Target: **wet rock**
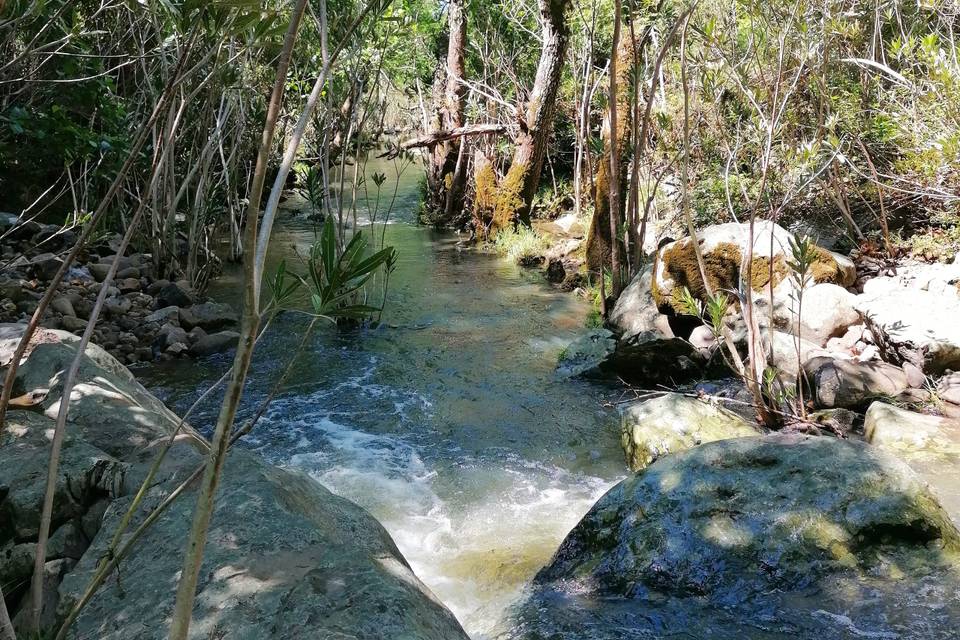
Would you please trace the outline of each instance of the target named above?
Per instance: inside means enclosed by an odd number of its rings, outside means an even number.
[[[135,267],[132,266],[118,270],[116,277],[117,280],[128,280],[126,279],[138,280],[141,276],[140,268]]]
[[[382,526],[360,507],[334,495],[306,475],[273,467],[243,450],[232,452],[216,500],[216,517],[211,526],[197,601],[197,613],[190,633],[203,638],[240,634],[265,640],[303,638],[415,638],[419,640],[467,640],[458,622],[415,576]],[[183,540],[189,528],[194,497],[189,495],[171,505],[169,512],[146,533],[136,553],[124,561],[125,574],[138,576],[137,580],[108,581],[83,612],[75,627],[77,636],[106,640],[167,638],[174,591],[157,586],[173,584],[181,568]],[[105,524],[81,562],[62,584],[62,610],[78,597],[94,569],[129,499],[116,500],[107,512]],[[174,489],[174,481],[153,488],[146,500],[153,505]]]
[[[887,403],[875,402],[869,407],[864,419],[864,431],[866,440],[872,444],[894,454],[905,461],[928,483],[956,524],[960,525],[960,446],[960,420],[916,413]]]
[[[181,326],[189,330],[196,326],[208,331],[218,329],[238,323],[238,316],[235,310],[227,304],[207,302],[180,309],[179,316]]]
[[[902,640],[946,640],[953,637],[960,618],[960,584],[957,577],[960,535],[925,484],[905,464],[867,444],[822,437],[776,435],[714,442],[666,457],[611,489],[567,536],[548,567],[538,573],[530,598],[516,610],[513,629],[504,637],[554,640],[675,637],[677,630],[692,638],[898,638]]]
[[[908,388],[906,375],[901,368],[879,361],[863,362],[852,360],[843,360],[825,357],[811,359],[805,366],[808,381],[813,390],[815,403],[818,408],[856,408],[866,406],[870,401],[880,398],[895,398]]]
[[[15,278],[13,279],[4,279],[0,280],[0,298],[5,298],[10,300],[15,303],[19,301],[23,298],[23,289],[25,285],[24,281]]]
[[[627,463],[631,470],[637,471],[645,468],[664,455],[686,450],[706,442],[757,435],[759,430],[740,416],[718,405],[699,399],[675,393],[666,393],[655,398],[632,403],[621,408],[621,444],[625,452]]]
[[[600,368],[615,351],[616,343],[613,333],[605,329],[595,329],[578,338],[562,351],[558,359],[557,374],[563,377],[573,377],[588,374],[599,374]]]
[[[104,300],[104,310],[110,315],[114,317],[121,317],[128,313],[132,307],[132,303],[129,299],[117,296],[113,296]]]
[[[157,307],[161,308],[173,306],[180,307],[188,307],[194,303],[195,297],[192,291],[183,287],[176,283],[169,283],[156,294]]]
[[[239,333],[232,331],[223,331],[215,333],[209,334],[199,337],[195,340],[190,348],[190,354],[198,357],[202,357],[225,351],[233,348],[237,346],[239,339]]]

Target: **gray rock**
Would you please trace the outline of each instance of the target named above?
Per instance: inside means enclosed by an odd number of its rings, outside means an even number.
[[[119,279],[117,285],[120,291],[125,294],[139,291],[141,287],[140,281],[138,278],[128,277],[127,278]]]
[[[894,454],[909,464],[929,485],[956,524],[960,525],[960,420],[921,414],[881,402],[874,402],[869,408],[864,419],[865,438],[870,443]]]
[[[141,273],[139,268],[131,266],[118,270],[116,277],[117,280],[125,280],[129,279],[133,280],[137,280],[141,277]]]
[[[187,307],[191,305],[195,302],[195,294],[190,290],[182,287],[176,283],[169,283],[156,294],[158,308],[167,307],[171,306],[182,307]]]
[[[854,360],[841,360],[828,357],[820,357],[811,360],[805,364],[807,379],[813,390],[816,405],[820,408],[846,408],[851,409],[865,406],[872,400],[883,398],[895,398],[909,387],[903,369],[880,361],[861,362]]]
[[[68,297],[60,295],[56,297],[51,301],[50,306],[52,310],[65,316],[72,316],[76,318],[77,314],[70,299]]]
[[[87,265],[90,272],[93,277],[98,283],[102,283],[106,278],[109,272],[110,265],[105,263],[92,263]]]
[[[51,280],[63,263],[62,259],[52,253],[44,253],[36,256],[30,260],[31,272],[38,278],[42,280]]]
[[[686,450],[706,442],[758,435],[758,428],[740,416],[722,407],[703,400],[676,393],[666,393],[655,398],[627,404],[621,408],[621,444],[625,452],[627,463],[631,470],[637,471],[645,468],[664,455]]]
[[[179,315],[181,325],[188,330],[198,326],[208,331],[222,328],[231,325],[236,324],[239,318],[236,312],[229,304],[207,302],[193,305],[187,308],[181,308]]]
[[[957,576],[960,535],[924,483],[904,464],[870,445],[831,438],[777,435],[714,442],[666,457],[611,489],[567,536],[548,567],[538,573],[530,598],[516,610],[513,629],[504,637],[551,640],[645,638],[666,640],[679,632],[689,638],[844,638],[865,637],[908,640],[949,640],[960,621],[960,581]]]
[[[171,323],[167,323],[158,330],[157,335],[157,343],[160,349],[164,350],[176,343],[187,343],[188,339],[187,332],[180,327]]]
[[[960,369],[960,305],[960,265],[925,265],[901,270],[896,277],[878,278],[867,283],[863,295],[857,297],[856,307],[871,331],[886,360],[897,363],[910,362],[929,375],[939,375],[948,369]]]
[[[109,314],[114,317],[122,316],[128,313],[132,307],[132,303],[129,299],[121,297],[114,296],[104,300],[104,308],[107,312]]]
[[[616,347],[616,341],[612,332],[605,329],[595,329],[578,338],[562,351],[558,359],[557,374],[563,377],[572,377],[592,373],[598,373],[601,365],[612,355]]]
[[[239,339],[239,333],[232,331],[222,331],[215,333],[209,334],[198,337],[193,343],[189,350],[191,355],[199,357],[203,357],[228,350],[237,346]]]
[[[42,584],[41,608],[39,621],[41,629],[52,629],[57,619],[57,608],[60,599],[58,590],[58,586],[66,573],[75,565],[75,561],[70,559],[57,559],[45,563]],[[22,608],[13,620],[14,628],[21,637],[28,637],[31,628],[27,608]],[[33,597],[32,585],[24,597],[24,601],[30,601]]]
[[[61,320],[61,329],[74,333],[86,330],[88,322],[87,320],[72,316],[64,316]]]
[[[621,333],[621,339],[627,339],[640,335],[644,342],[652,342],[659,339],[668,340],[675,338],[667,317],[659,312],[651,291],[652,267],[649,267],[636,276],[621,294],[616,303],[609,319],[610,324]]]
[[[0,495],[6,496],[0,503],[0,544],[16,541],[36,541],[43,501],[50,444],[47,432],[54,427],[53,421],[39,414],[23,411],[11,411],[8,415],[7,433],[0,449]],[[82,516],[88,506],[97,496],[114,494],[126,467],[114,458],[86,442],[68,435],[62,450],[54,499],[53,522],[58,523]]]
[[[960,372],[951,372],[940,379],[937,383],[936,390],[939,397],[945,401],[956,405],[960,405]]]
[[[835,284],[824,282],[805,289],[801,299],[794,289],[775,319],[779,326],[804,339],[822,346],[831,338],[843,336],[850,327],[860,322],[860,315],[854,307],[856,297],[845,289]]]
[[[167,434],[179,423],[179,419],[145,389],[123,365],[101,348],[91,344],[86,348],[72,397],[68,423],[71,432],[91,445],[119,459]],[[77,336],[61,331],[44,330],[37,333],[36,345],[25,362],[19,367],[14,387],[14,396],[31,395],[40,398],[42,408],[48,417],[55,418],[59,410],[64,372],[69,367],[76,352]],[[23,325],[0,325],[0,364],[6,365],[23,331]]]
[[[153,312],[144,318],[145,322],[167,323],[168,322],[179,322],[179,308],[175,306],[168,306]]]
[[[330,493],[306,475],[269,466],[251,453],[232,451],[216,498],[216,515],[210,529],[190,637],[198,640],[214,637],[239,637],[269,640],[312,638],[407,638],[421,640],[467,640],[457,621],[414,575],[385,530],[363,509]],[[174,583],[182,565],[183,540],[189,528],[195,496],[188,495],[174,503],[167,514],[146,533],[134,555],[124,561],[125,575],[138,576],[137,580],[123,580],[121,588],[112,577],[95,596],[77,622],[72,637],[105,640],[166,639],[175,590],[165,587]],[[110,506],[104,526],[80,564],[61,584],[62,610],[80,595],[128,502],[122,498]],[[153,488],[146,501],[154,505],[174,487],[172,482]]]

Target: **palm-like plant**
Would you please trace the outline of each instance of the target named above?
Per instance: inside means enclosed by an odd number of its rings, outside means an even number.
[[[333,220],[327,217],[319,236],[312,246],[305,262],[306,275],[288,274],[286,264],[281,264],[271,284],[275,301],[282,304],[301,286],[308,288],[313,314],[335,321],[339,319],[364,320],[380,313],[383,309],[365,303],[365,285],[382,270],[387,276],[396,268],[396,250],[392,247],[387,247],[367,256],[368,240],[360,229],[351,238],[342,251],[338,250],[336,232]],[[292,275],[293,281],[288,281],[288,275]]]

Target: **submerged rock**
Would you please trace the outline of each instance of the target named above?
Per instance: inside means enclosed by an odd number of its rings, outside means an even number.
[[[621,444],[624,450],[628,466],[634,471],[642,470],[664,455],[686,450],[706,442],[757,435],[759,429],[740,416],[718,405],[677,393],[667,393],[652,399],[631,403],[621,408]]]
[[[558,359],[557,374],[562,377],[573,377],[588,374],[599,374],[601,366],[612,356],[616,347],[616,340],[613,333],[606,329],[597,329],[591,331],[575,340],[562,351]]]
[[[593,639],[636,638],[795,638],[812,640],[859,637],[940,640],[953,638],[960,619],[960,534],[922,481],[907,466],[870,445],[831,438],[777,435],[714,442],[666,457],[609,490],[565,539],[550,565],[538,574],[531,597],[517,608],[509,638]]]

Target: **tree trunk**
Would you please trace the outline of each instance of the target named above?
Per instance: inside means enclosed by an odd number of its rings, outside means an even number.
[[[477,241],[483,242],[488,239],[488,231],[491,224],[496,202],[497,178],[496,171],[492,161],[482,150],[476,149],[474,156],[473,164],[474,172],[473,225]]]
[[[463,81],[465,76],[465,52],[467,40],[467,23],[463,0],[450,0],[448,7],[448,42],[445,64],[439,65],[435,76],[433,96],[435,112],[429,135],[458,129],[464,126],[467,89]],[[460,211],[463,207],[465,172],[456,170],[460,143],[444,139],[433,146],[428,167],[428,206],[436,223],[445,224],[450,222],[446,213]]]
[[[521,126],[510,168],[499,186],[496,205],[491,232],[519,223],[529,226],[532,203],[538,187],[547,145],[552,128],[564,59],[569,38],[569,28],[565,19],[565,14],[573,0],[538,0],[542,24],[542,36],[543,46],[534,85]]]
[[[634,37],[635,29],[630,29],[626,37],[620,38],[614,58],[611,62],[611,70],[614,76],[611,84],[615,89],[616,100],[611,100],[602,128],[603,152],[596,165],[593,199],[594,211],[588,235],[586,253],[588,269],[593,273],[599,273],[611,264],[613,246],[611,240],[611,159],[615,151],[617,158],[622,158],[628,147],[633,127],[633,119],[631,106],[632,82],[637,43]],[[619,199],[616,215],[622,216],[622,203],[626,194],[628,162],[618,162],[617,180]],[[615,117],[615,122],[611,122],[611,116]]]

